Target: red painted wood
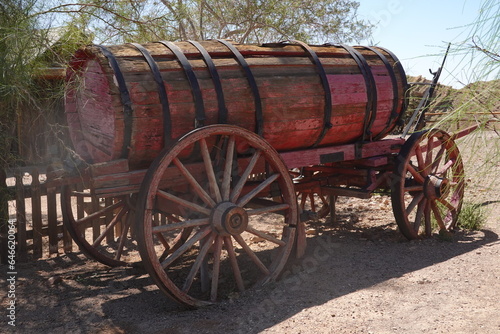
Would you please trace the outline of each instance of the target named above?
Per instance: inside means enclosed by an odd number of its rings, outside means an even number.
[[[323,128],[324,106],[324,91],[315,67],[303,49],[297,46],[275,46],[235,45],[246,57],[258,85],[263,111],[263,137],[280,152],[307,149],[315,143]],[[107,60],[96,47],[86,47],[75,54],[67,73],[68,89],[66,95],[66,111],[72,140],[76,151],[90,164],[120,159],[125,133],[123,111],[116,80]],[[133,111],[132,137],[128,154],[128,159],[131,170],[146,167],[158,155],[164,144],[162,108],[156,84],[145,60],[135,48],[129,45],[108,46],[117,59],[129,90]],[[344,49],[333,46],[313,47],[326,71],[332,99],[331,127],[321,143],[321,147],[353,143],[362,137],[367,99],[365,80],[356,63]],[[255,131],[255,107],[253,95],[244,72],[224,45],[214,41],[201,42],[213,57],[222,81],[229,123]],[[172,138],[178,138],[194,129],[195,101],[188,81],[178,62],[169,50],[158,43],[143,44],[154,57],[161,72],[167,92],[172,122]],[[379,49],[386,56],[396,72],[399,95],[393,96],[392,81],[384,64],[373,52],[360,47],[358,51],[365,56],[374,76],[377,93],[377,112],[373,121],[373,137],[393,127],[394,121],[388,126],[394,98],[398,101],[398,113],[402,113],[405,74],[397,72],[395,61],[386,52]],[[217,123],[218,115],[217,95],[209,72],[198,51],[188,42],[177,43],[189,58],[200,84],[206,116],[205,125]]]

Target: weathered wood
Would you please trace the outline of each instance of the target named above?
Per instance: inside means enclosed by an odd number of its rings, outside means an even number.
[[[16,171],[15,175],[16,191],[16,217],[18,233],[18,252],[21,257],[25,257],[27,250],[26,220],[25,189],[20,172]]]
[[[386,139],[374,142],[364,142],[358,150],[359,157],[356,156],[356,144],[339,145],[337,146],[287,152],[281,153],[281,156],[290,169],[311,165],[319,165],[325,163],[325,160],[331,160],[327,162],[332,162],[353,160],[397,153],[404,142],[404,139],[400,138],[395,138],[391,139]]]
[[[39,173],[38,169],[34,169],[31,173],[32,177],[32,183],[31,187],[32,191],[32,199],[31,197],[32,205],[32,214],[33,236],[33,257],[38,258],[42,257],[42,230],[41,199],[40,184],[39,177]]]
[[[47,214],[48,228],[49,250],[49,254],[58,254],[58,243],[57,222],[57,193],[56,188],[50,187],[52,188],[47,188]]]
[[[306,52],[300,46],[279,44],[262,46],[236,44],[236,48],[244,55],[258,86],[263,115],[263,137],[279,152],[310,148],[315,144],[324,128],[325,91],[315,66]],[[331,129],[327,131],[320,146],[327,146],[351,143],[363,137],[363,128],[370,117],[373,122],[372,136],[383,135],[394,126],[393,105],[397,102],[396,117],[404,111],[405,74],[398,71],[395,60],[384,50],[378,49],[388,60],[394,71],[397,83],[398,96],[394,96],[394,88],[387,67],[375,53],[363,47],[356,47],[357,51],[364,56],[374,76],[377,114],[366,118],[367,100],[366,81],[356,62],[344,48],[335,46],[313,46],[326,73],[332,101]],[[67,76],[69,87],[66,96],[66,109],[69,127],[76,151],[90,163],[106,162],[123,158],[122,150],[127,134],[124,111],[114,73],[99,47],[91,46],[79,50],[72,61]],[[158,155],[164,144],[162,105],[158,92],[158,86],[145,59],[133,45],[117,45],[108,47],[116,59],[125,80],[132,105],[131,128],[131,140],[127,157],[131,170],[145,168]],[[255,98],[245,73],[227,47],[216,41],[200,42],[211,55],[221,80],[229,123],[254,131],[256,124]],[[171,51],[160,43],[148,43],[143,45],[152,55],[160,71],[167,92],[172,128],[171,138],[175,139],[194,129],[195,109],[194,94],[181,66]],[[219,111],[217,93],[209,71],[198,50],[188,42],[176,43],[188,58],[200,85],[206,119],[204,125],[218,123]]]

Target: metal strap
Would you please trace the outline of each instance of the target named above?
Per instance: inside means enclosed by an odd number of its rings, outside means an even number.
[[[150,53],[141,45],[137,43],[129,43],[140,51],[144,57],[150,68],[154,79],[157,84],[158,94],[162,106],[163,124],[163,129],[164,147],[171,143],[172,139],[172,131],[171,118],[168,98],[166,90],[162,76],[160,71],[156,63]]]
[[[203,100],[201,89],[197,78],[191,65],[189,61],[182,51],[178,46],[171,42],[163,41],[158,41],[171,50],[177,58],[183,69],[189,82],[193,96],[195,107],[195,127],[198,128],[203,126],[206,119]]]
[[[385,56],[378,50],[373,47],[365,47],[373,52],[381,59],[385,66],[388,72],[390,77],[393,90],[393,104],[390,116],[387,123],[385,127],[374,139],[377,140],[385,136],[386,132],[390,130],[391,125],[396,118],[397,118],[398,114],[397,110],[399,102],[398,98],[399,94],[397,79],[393,69],[391,65]]]
[[[363,141],[367,140],[367,139],[371,140],[372,138],[371,128],[373,124],[376,117],[377,109],[377,89],[373,75],[371,69],[363,55],[353,48],[353,47],[341,44],[341,47],[348,51],[356,62],[364,78],[367,96],[367,100],[363,135]]]
[[[332,108],[332,97],[331,91],[326,72],[319,58],[315,52],[310,46],[303,42],[295,40],[288,41],[293,44],[297,44],[301,46],[309,55],[313,62],[316,67],[316,70],[320,77],[324,92],[325,105],[324,108],[324,125],[322,130],[317,140],[312,146],[315,147],[320,144],[329,129],[331,129],[333,126],[331,122]]]
[[[231,51],[235,57],[237,61],[243,69],[245,73],[250,87],[254,96],[255,110],[255,115],[256,127],[255,131],[259,136],[263,136],[263,117],[262,104],[258,87],[253,74],[248,64],[242,54],[238,51],[236,47],[229,42],[221,39],[216,40],[221,43],[227,47]]]
[[[100,48],[105,57],[107,58],[112,69],[117,82],[120,94],[120,98],[123,105],[124,121],[124,129],[122,150],[121,154],[121,158],[125,159],[128,157],[132,134],[132,125],[133,121],[132,117],[133,113],[132,104],[127,86],[123,74],[115,57],[111,51],[107,48],[101,45],[96,45],[96,47]]]
[[[196,47],[202,56],[205,63],[211,75],[214,86],[216,92],[219,110],[218,113],[218,123],[226,124],[228,120],[228,111],[225,102],[224,94],[221,80],[216,67],[210,55],[204,47],[199,43],[195,41],[189,40],[187,41]]]
[[[396,64],[394,65],[397,69],[400,77],[402,81],[402,85],[404,93],[405,93],[405,97],[403,101],[402,107],[396,122],[397,122],[400,126],[403,119],[408,103],[408,98],[406,98],[406,95],[408,91],[409,87],[405,73],[404,69],[400,61],[394,53],[393,53],[389,50],[382,47],[377,47],[380,49],[385,52],[389,54]]]

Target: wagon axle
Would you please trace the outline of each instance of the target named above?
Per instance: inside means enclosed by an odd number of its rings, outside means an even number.
[[[442,197],[446,197],[450,189],[449,184],[449,180],[446,178],[441,178],[437,176],[433,175],[427,176],[423,186],[423,192],[426,198],[430,200],[434,200],[438,199]]]
[[[231,202],[222,202],[213,209],[211,217],[211,223],[214,228],[220,236],[238,235],[245,231],[248,225],[248,221],[249,219],[246,210],[238,206]]]

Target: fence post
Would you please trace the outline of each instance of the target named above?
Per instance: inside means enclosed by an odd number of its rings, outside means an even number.
[[[37,259],[42,257],[42,226],[41,203],[41,193],[39,177],[39,171],[35,168],[32,172],[32,182],[31,186],[32,194],[32,213],[33,235],[33,258]]]
[[[20,170],[16,170],[14,176],[15,176],[16,190],[16,218],[17,222],[18,244],[18,255],[21,261],[27,259],[27,237],[26,222],[27,224],[26,216],[25,193],[25,188],[23,182],[23,177]]]

